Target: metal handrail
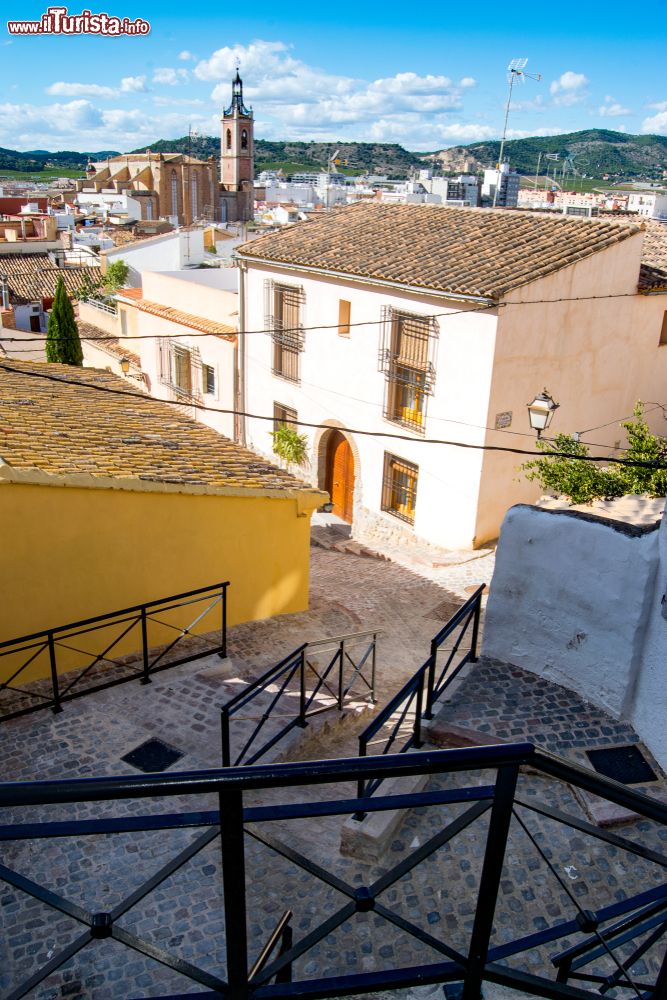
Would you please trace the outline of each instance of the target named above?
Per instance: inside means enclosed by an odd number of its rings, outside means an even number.
[[[413,748],[419,748],[423,745],[422,732],[422,719],[432,719],[434,702],[459,673],[467,662],[476,662],[481,610],[481,597],[486,585],[481,585],[431,640],[429,657],[403,686],[377,714],[359,736],[359,756],[365,756],[372,739],[389,721],[400,708],[400,713],[384,743],[381,754],[385,755],[392,750],[411,711],[413,719],[411,731],[407,739],[400,747],[399,752],[404,753]],[[459,626],[463,626],[461,632],[439,677],[436,677],[438,651],[444,642]],[[471,621],[473,625],[470,648],[460,659],[453,670],[448,670]],[[369,794],[379,786],[376,781],[373,786],[364,790]],[[363,790],[359,788],[360,798]]]
[[[88,694],[139,678],[143,684],[149,684],[153,673],[216,653],[222,658],[226,657],[227,635],[227,589],[230,584],[226,581],[74,622],[0,642],[0,659],[28,652],[32,653],[0,683],[0,693],[7,691],[32,698],[32,704],[0,715],[0,723],[49,706],[55,712],[61,712],[63,703]],[[208,644],[210,648],[161,662],[184,637],[196,634],[193,630],[219,603],[221,607],[220,641]],[[153,648],[149,644],[149,623],[154,622],[163,626],[168,624],[155,619],[154,615],[187,607],[208,600],[213,602],[184,627],[170,626],[178,635],[165,645]],[[43,653],[49,653],[50,694],[45,694],[36,687],[32,690],[15,686],[14,682]],[[95,653],[67,641],[82,635],[88,635],[110,628],[122,629],[108,642],[102,641],[103,649]],[[123,676],[74,690],[100,663],[125,668]],[[124,653],[122,663],[108,655],[136,627],[140,628],[141,638],[132,654]],[[65,667],[58,658],[63,649],[91,659],[86,666]],[[69,674],[67,684],[62,688],[60,680],[63,673]],[[132,657],[142,665],[133,670]]]
[[[358,677],[363,680],[368,690],[367,696],[372,703],[374,699],[376,667],[376,644],[380,631],[372,629],[302,644],[221,706],[221,740],[222,762],[224,767],[232,766],[231,729],[230,724],[233,716],[273,685],[280,683],[278,691],[274,693],[269,707],[255,720],[257,724],[235,759],[234,764],[252,765],[277,744],[296,727],[305,728],[308,724],[308,719],[335,706],[341,710]],[[288,714],[275,711],[276,706],[288,689],[290,683],[298,673],[298,709]],[[270,718],[288,720],[284,726],[251,754],[250,751]],[[334,653],[324,671],[320,674],[308,660],[306,653],[310,648]],[[357,664],[349,654],[349,646],[369,637],[373,639]],[[327,689],[334,703],[313,708],[313,703],[323,687]],[[317,680],[311,693],[307,692],[307,674],[309,670]],[[337,678],[334,691],[327,683],[327,679],[337,665]],[[354,667],[352,677],[346,685],[345,680],[346,660]],[[363,669],[371,653],[370,681],[363,675]]]
[[[631,808],[639,814],[667,826],[667,805],[621,784],[524,743],[374,757],[275,764],[201,771],[0,784],[0,808],[8,808],[10,823],[0,827],[0,841],[49,840],[54,837],[80,837],[153,830],[196,829],[196,836],[155,872],[108,912],[91,912],[76,906],[76,918],[84,928],[76,943],[76,951],[95,941],[97,947],[122,945],[151,956],[196,984],[230,997],[262,996],[263,1000],[311,1000],[413,986],[463,981],[465,998],[478,998],[481,982],[488,981],[554,1000],[590,1000],[590,992],[522,969],[507,960],[577,935],[592,921],[612,947],[619,917],[627,924],[667,905],[667,882],[585,912],[573,897],[576,917],[559,916],[528,934],[510,925],[509,934],[493,939],[501,882],[509,857],[516,861],[516,843],[510,843],[510,826],[516,805],[531,808],[516,797],[520,766],[552,776]],[[216,840],[221,846],[220,889],[224,915],[225,980],[119,924],[124,913]],[[368,811],[436,807],[448,803],[465,804],[454,817],[442,817],[428,840],[418,839],[405,856],[369,876],[365,886],[345,877],[345,870],[330,871],[299,850],[297,842],[279,837],[284,821],[348,814],[356,808]],[[393,907],[386,890],[479,820],[486,827],[486,840],[469,936],[462,945],[444,941]],[[245,843],[250,837],[326,885],[342,902],[325,902],[316,924],[293,941],[285,938],[289,923],[285,914],[255,963],[248,972],[249,886],[254,884]],[[355,914],[376,911],[376,935],[382,935],[382,917],[436,952],[434,959],[422,955],[409,966],[397,968],[393,956],[383,963],[381,950],[373,972],[339,967],[334,972],[290,982],[292,965]],[[477,772],[486,768],[496,772],[483,787],[475,783],[429,791],[351,799],[289,795],[297,787],[409,775]],[[52,821],[19,821],[18,807],[81,802],[94,803],[129,799],[150,800],[149,815],[112,815],[96,806],[87,818]],[[57,911],[73,912],[66,890],[42,885],[3,865],[0,879]],[[211,811],[155,813],[154,804],[161,798],[194,796],[215,795]],[[55,957],[15,987],[12,995],[24,996],[73,956],[69,941]],[[638,857],[656,853],[635,841],[589,825],[586,830],[600,842],[623,848]],[[663,960],[655,984],[642,984],[642,1000],[663,998],[667,975],[667,960]],[[528,797],[532,805],[566,827],[580,828],[582,821]],[[283,790],[284,795],[263,803],[247,793],[270,788]],[[625,987],[615,972],[613,977],[588,977],[591,982],[606,984],[612,978]],[[667,870],[667,856],[656,855],[657,864]],[[295,879],[284,884],[297,892]],[[281,940],[280,954],[274,958],[277,940]]]
[[[284,913],[255,961],[248,974],[249,983],[263,970],[279,940],[281,940],[281,955],[292,943],[292,933],[289,925],[293,915],[292,910],[288,909]],[[287,981],[291,980],[291,976]]]

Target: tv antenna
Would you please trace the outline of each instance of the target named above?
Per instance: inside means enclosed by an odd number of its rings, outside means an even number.
[[[524,71],[528,61],[526,57],[511,60],[507,68],[507,78],[509,86],[508,98],[506,104],[503,131],[497,166],[497,176],[493,202],[493,207],[496,207],[498,194],[498,190],[500,185],[500,169],[503,162],[503,158],[513,87],[516,80],[518,80],[524,85],[527,78],[539,82],[541,79],[541,74],[529,74]]]

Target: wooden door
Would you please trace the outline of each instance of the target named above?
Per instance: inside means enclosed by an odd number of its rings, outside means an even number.
[[[333,513],[348,523],[352,523],[354,482],[354,461],[349,443],[342,433],[335,431],[331,434],[328,444],[327,457],[327,479],[326,488],[329,493],[333,507]]]

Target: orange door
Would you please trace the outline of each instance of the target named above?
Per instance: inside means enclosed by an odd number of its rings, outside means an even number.
[[[354,462],[350,446],[345,437],[339,431],[334,431],[331,435],[328,446],[327,459],[327,489],[330,494],[334,514],[349,523],[352,522],[354,482]]]

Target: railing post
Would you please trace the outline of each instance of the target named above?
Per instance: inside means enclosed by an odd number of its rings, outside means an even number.
[[[376,660],[377,638],[377,633],[373,633],[372,661],[371,672],[371,703],[376,704],[375,692],[376,676]]]
[[[479,1000],[494,918],[496,904],[507,844],[519,768],[516,764],[499,767],[495,786],[493,804],[488,828],[485,854],[480,882],[463,991],[463,1000]]]
[[[229,791],[222,791],[219,796],[219,815],[221,831],[222,869],[224,900],[227,977],[228,984],[227,997],[231,1000],[246,1000],[249,994],[248,983],[247,930],[243,813],[243,798],[241,790],[233,789]]]
[[[477,662],[477,651],[479,631],[481,610],[481,591],[478,595],[474,611],[473,629],[471,641],[470,662],[474,663]]]
[[[433,719],[434,688],[435,684],[435,675],[437,652],[438,647],[432,639],[429,659],[428,663],[426,699],[424,717],[428,720]]]
[[[423,747],[424,742],[421,736],[422,715],[424,698],[424,691],[426,672],[423,668],[420,672],[419,683],[416,695],[414,728],[413,733],[413,745],[417,748]]]
[[[141,610],[142,651],[143,659],[143,673],[141,683],[145,685],[151,683],[149,664],[148,649],[147,622],[147,618],[146,607],[142,605]]]
[[[222,622],[221,645],[221,649],[218,655],[221,659],[225,659],[227,656],[227,584],[222,584]]]
[[[62,712],[62,707],[60,699],[58,678],[55,646],[53,634],[50,630],[48,633],[48,643],[51,675],[53,696],[52,712],[57,713]]]
[[[228,709],[224,705],[221,709],[221,735],[222,757],[222,766],[227,767],[231,766],[230,731],[230,718]]]
[[[343,638],[340,643],[339,656],[339,674],[338,697],[338,710],[342,713],[343,707],[344,679],[344,659],[345,641]]]
[[[305,670],[306,660],[304,647],[300,654],[300,665],[299,669],[300,679],[300,702],[298,724],[301,728],[306,728],[308,724],[306,717],[306,689]]]
[[[365,794],[366,784],[364,777],[357,780],[357,798],[363,798]],[[359,737],[359,757],[366,757],[367,749],[366,741],[362,733]],[[361,812],[354,813],[354,819],[360,821],[364,819],[365,813]]]

